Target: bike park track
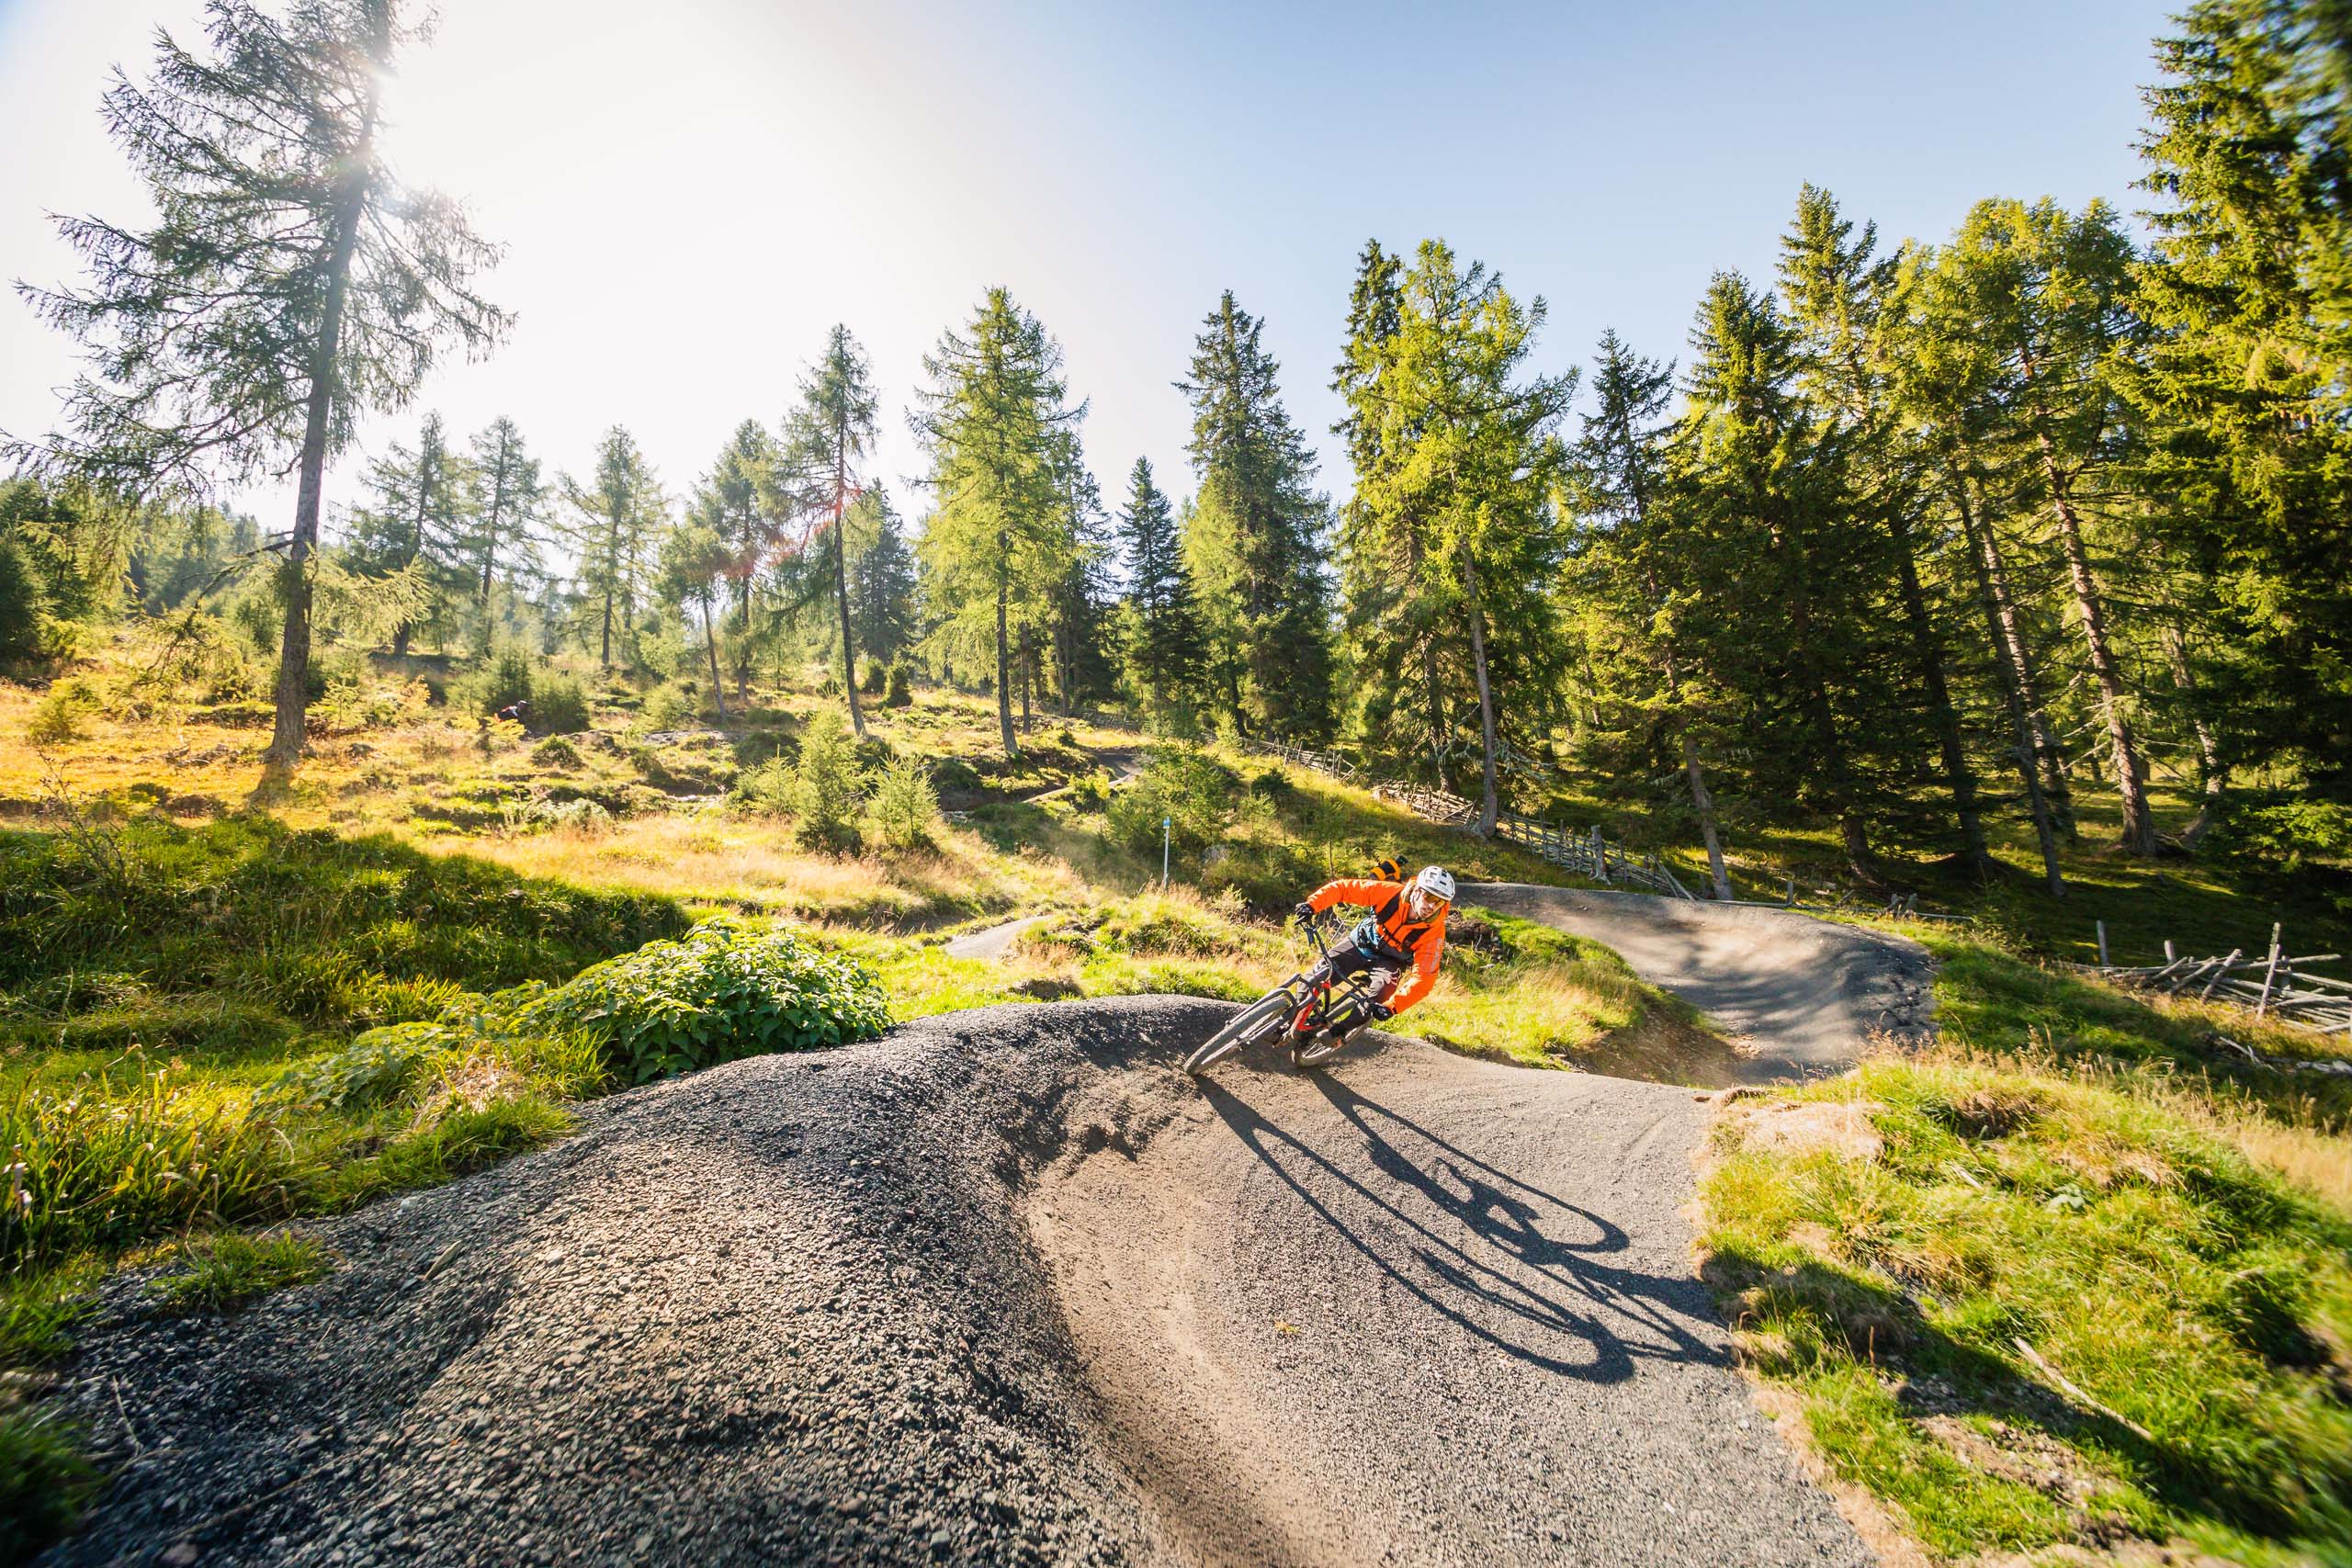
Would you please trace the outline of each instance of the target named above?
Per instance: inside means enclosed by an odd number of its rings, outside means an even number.
[[[608,1562],[1868,1564],[1871,1555],[1750,1400],[1693,1264],[1686,1207],[1710,1107],[1688,1088],[1503,1066],[1371,1035],[1320,1074],[1250,1051],[1193,1082],[1176,1065],[1233,1010],[1186,998],[996,1006],[910,1023],[877,1041],[826,1053],[752,1058],[585,1106],[574,1137],[469,1179],[317,1226],[341,1267],[231,1317],[152,1318],[130,1275],[113,1280],[62,1393],[116,1477],[58,1562]],[[1924,974],[1924,956],[1862,931],[1853,940],[1789,936],[1822,995],[1873,964]],[[1826,1068],[1822,1023],[1729,1010],[1727,994],[1711,1008],[1770,1054]],[[1521,890],[1479,887],[1464,897],[1498,908]]]

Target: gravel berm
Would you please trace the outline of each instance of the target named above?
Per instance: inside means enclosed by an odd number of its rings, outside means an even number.
[[[1689,1256],[1690,1152],[1706,1111],[1685,1089],[1510,1068],[1376,1038],[1317,1077],[1245,1058],[1196,1086],[1174,1064],[1231,1010],[1190,998],[1143,998],[987,1009],[911,1023],[867,1045],[742,1061],[587,1106],[576,1136],[481,1174],[314,1227],[341,1260],[333,1274],[227,1316],[151,1317],[135,1274],[115,1279],[62,1393],[99,1446],[114,1482],[55,1562],[1045,1562],[1863,1563],[1869,1557],[1748,1402]]]

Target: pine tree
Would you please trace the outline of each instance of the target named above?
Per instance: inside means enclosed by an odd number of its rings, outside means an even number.
[[[1521,304],[1481,263],[1464,268],[1442,242],[1427,241],[1407,271],[1375,395],[1359,387],[1354,419],[1379,422],[1381,449],[1390,459],[1358,476],[1357,494],[1369,525],[1351,537],[1357,548],[1376,547],[1412,571],[1401,585],[1411,617],[1461,627],[1479,728],[1482,776],[1480,831],[1491,834],[1498,817],[1503,715],[1498,684],[1521,694],[1521,712],[1532,711],[1557,662],[1557,627],[1549,590],[1560,567],[1562,541],[1553,494],[1565,457],[1555,430],[1574,396],[1577,376],[1526,376],[1525,364],[1546,312],[1540,298]]]
[[[1157,487],[1148,459],[1138,457],[1131,473],[1128,501],[1119,516],[1119,533],[1136,635],[1127,654],[1155,713],[1164,714],[1180,705],[1195,681],[1202,654],[1202,635],[1190,576],[1182,555],[1182,542],[1167,496]]]
[[[1196,337],[1190,380],[1176,384],[1192,400],[1194,418],[1191,451],[1199,482],[1199,524],[1218,535],[1205,548],[1230,559],[1234,642],[1225,660],[1248,677],[1247,713],[1233,712],[1276,734],[1317,740],[1329,735],[1334,709],[1329,589],[1325,563],[1329,500],[1310,489],[1316,461],[1281,401],[1277,364],[1261,345],[1262,322],[1239,308],[1228,289]]]
[[[2292,759],[2336,799],[2352,799],[2352,32],[2343,0],[2198,0],[2156,45],[2162,81],[2144,94],[2153,122],[2142,143],[2155,247],[2136,270],[2134,310],[2157,330],[2143,353],[2112,362],[2117,382],[2151,437],[2137,453],[2143,492],[2172,500],[2171,544],[2210,593],[2217,626],[2209,672],[2213,700],[2230,715],[2233,757],[2215,750],[2208,770]]]
[[[1065,432],[1055,465],[1055,480],[1064,516],[1059,525],[1069,549],[1051,594],[1049,637],[1054,654],[1056,691],[1065,715],[1085,701],[1107,695],[1113,687],[1113,668],[1108,642],[1113,595],[1105,577],[1109,522],[1102,510],[1098,484],[1088,468],[1075,431]]]
[[[325,464],[349,443],[356,414],[405,403],[451,339],[480,352],[503,336],[506,316],[474,290],[473,277],[496,258],[450,200],[399,186],[381,155],[382,87],[416,30],[401,25],[394,0],[305,0],[279,17],[242,0],[216,0],[207,14],[211,59],[198,57],[159,32],[155,74],[144,85],[121,77],[105,97],[106,122],[155,205],[155,224],[138,231],[87,218],[61,224],[92,276],[86,290],[24,290],[43,317],[89,345],[92,372],[75,382],[63,410],[70,431],[39,449],[12,440],[7,455],[74,469],[124,492],[244,479],[291,467],[299,476],[295,517],[283,545],[284,613],[269,765],[291,770],[301,754],[311,637],[311,558],[318,547]]]
[[[616,628],[633,642],[641,588],[649,570],[649,556],[658,542],[668,506],[656,476],[628,431],[616,425],[601,441],[593,485],[584,487],[566,475],[560,485],[576,516],[570,531],[579,563],[578,578],[594,618],[599,663],[611,670]]]
[[[370,492],[369,502],[355,511],[352,545],[356,563],[381,573],[413,573],[436,622],[453,590],[458,590],[469,573],[464,557],[474,508],[475,477],[469,464],[449,449],[440,415],[429,412],[422,423],[417,446],[413,450],[396,442],[370,465],[363,481]],[[392,653],[396,658],[407,655],[414,624],[403,617],[392,629]]]
[[[910,425],[929,452],[934,507],[918,551],[924,570],[926,600],[941,616],[938,636],[950,657],[959,658],[978,647],[992,647],[1001,744],[1009,757],[1020,754],[1011,710],[1016,648],[1028,648],[1068,560],[1068,506],[1057,480],[1059,435],[1083,419],[1085,406],[1065,407],[1061,346],[1001,287],[989,289],[966,332],[948,330],[923,365],[932,385],[920,390]]]
[[[462,553],[471,561],[475,600],[481,621],[481,646],[485,652],[493,639],[492,593],[502,570],[514,581],[537,572],[547,496],[538,459],[529,455],[514,421],[502,415],[471,438],[475,503]]]

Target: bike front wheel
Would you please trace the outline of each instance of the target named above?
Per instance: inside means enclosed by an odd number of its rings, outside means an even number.
[[[1332,1030],[1324,1027],[1303,1038],[1292,1050],[1292,1059],[1295,1066],[1305,1068],[1319,1066],[1327,1063],[1344,1047],[1346,1041]]]
[[[1198,1075],[1216,1062],[1254,1042],[1281,1021],[1296,1004],[1288,990],[1276,990],[1239,1012],[1188,1058],[1184,1066],[1187,1073]]]

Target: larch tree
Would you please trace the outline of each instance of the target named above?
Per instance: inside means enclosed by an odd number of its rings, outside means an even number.
[[[1479,263],[1464,268],[1442,242],[1426,241],[1404,276],[1396,326],[1377,397],[1351,412],[1384,424],[1381,440],[1394,459],[1358,478],[1358,495],[1376,534],[1390,541],[1418,536],[1412,551],[1390,544],[1390,558],[1419,561],[1407,591],[1429,619],[1459,625],[1467,652],[1483,760],[1479,831],[1491,834],[1498,819],[1502,737],[1498,677],[1508,669],[1517,691],[1536,691],[1559,646],[1550,587],[1561,562],[1562,538],[1555,500],[1565,456],[1556,430],[1574,396],[1577,377],[1528,375],[1525,365],[1546,314],[1541,299],[1521,302]]]
[[[578,559],[577,579],[594,616],[599,663],[603,669],[612,670],[616,629],[634,646],[637,609],[669,506],[655,474],[628,431],[616,425],[601,439],[593,481],[585,487],[566,475],[560,486],[574,515],[569,531]]]
[[[492,638],[492,595],[502,567],[511,579],[537,570],[547,495],[539,460],[530,455],[514,420],[500,415],[471,440],[474,503],[467,543],[475,600],[481,621],[481,645],[486,650]]]
[[[898,514],[884,488],[876,484],[861,493],[849,509],[849,534],[853,560],[850,576],[851,612],[858,646],[875,660],[894,660],[919,638],[916,562]]]
[[[845,697],[854,733],[862,739],[865,728],[857,695],[856,643],[850,602],[846,517],[853,500],[865,482],[860,467],[874,444],[877,406],[865,355],[845,326],[837,324],[831,330],[825,353],[801,380],[800,403],[786,420],[785,468],[804,513],[813,516],[828,554],[839,617]]]
[[[928,603],[942,615],[936,636],[957,656],[978,645],[992,648],[1001,740],[1007,756],[1020,755],[1012,706],[1016,633],[1034,627],[1067,562],[1067,503],[1056,479],[1060,435],[1083,419],[1085,405],[1067,406],[1061,346],[1001,287],[989,289],[966,330],[947,330],[923,364],[929,379],[909,418],[929,456],[933,504],[919,550]]]
[[[475,276],[497,258],[452,200],[402,186],[384,158],[382,90],[403,48],[423,34],[400,21],[396,0],[301,0],[278,15],[242,0],[213,0],[207,12],[208,58],[158,33],[154,73],[141,85],[120,73],[103,101],[106,124],[149,194],[156,220],[144,229],[84,217],[61,225],[90,273],[85,288],[23,289],[40,315],[86,345],[89,368],[65,398],[62,432],[40,445],[8,441],[8,457],[75,471],[120,492],[237,482],[293,468],[299,481],[292,525],[280,544],[283,617],[268,766],[290,771],[302,756],[313,578],[327,464],[348,445],[358,415],[405,404],[448,344],[485,351],[503,334],[508,318],[476,289]]]
[[[723,578],[729,601],[728,636],[732,638],[732,672],[739,702],[748,702],[753,648],[753,596],[762,574],[775,565],[784,536],[784,518],[775,496],[778,453],[775,441],[756,420],[741,421],[697,486],[689,502],[688,520],[708,530],[724,547]]]
[[[717,716],[723,726],[729,718],[719,645],[718,618],[732,556],[729,542],[704,520],[690,513],[688,519],[665,536],[659,546],[659,586],[663,601],[681,609],[691,607],[699,612]]]
[[[1317,462],[1282,402],[1278,364],[1261,344],[1262,321],[1240,309],[1228,289],[1196,336],[1189,379],[1176,384],[1193,402],[1193,423],[1190,450],[1198,480],[1198,525],[1218,531],[1202,548],[1228,558],[1238,643],[1227,658],[1247,677],[1249,711],[1232,716],[1289,739],[1321,739],[1330,732],[1335,705],[1325,537],[1329,513],[1328,499],[1312,489]]]
[[[474,505],[475,475],[467,459],[450,449],[440,415],[429,412],[422,422],[417,446],[413,449],[396,442],[369,465],[364,481],[370,498],[354,513],[351,545],[356,562],[377,571],[415,575],[431,618],[437,624],[452,589],[467,577],[469,563],[463,558]],[[392,656],[405,657],[416,626],[404,616],[392,628]]]
[[[1865,224],[1858,234],[1827,192],[1807,184],[1801,190],[1794,221],[1782,237],[1780,276],[1782,298],[1805,360],[1801,383],[1849,448],[1856,503],[1888,532],[1905,648],[1934,737],[1958,834],[1962,869],[1981,881],[1993,870],[1961,717],[1947,675],[1947,651],[1922,580],[1920,513],[1927,499],[1920,453],[1911,450],[1892,389],[1889,301],[1899,275],[1895,258],[1877,256],[1875,226]]]

